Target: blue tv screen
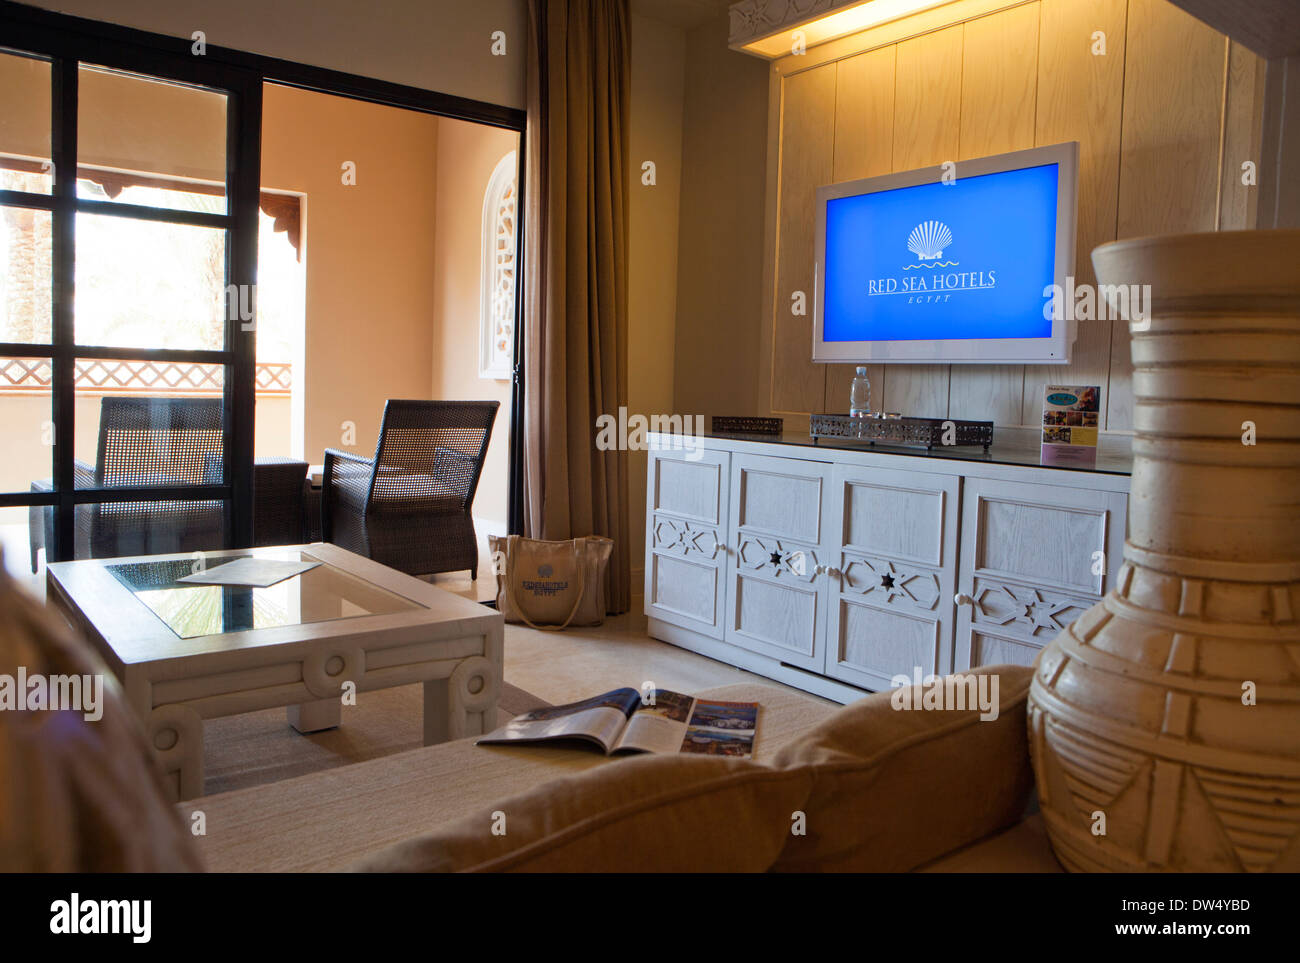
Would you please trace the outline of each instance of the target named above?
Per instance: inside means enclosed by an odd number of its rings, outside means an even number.
[[[1052,336],[1052,321],[1044,315],[1045,292],[1054,282],[1059,164],[1051,164],[831,199],[826,204],[824,272],[823,340],[832,342],[980,339],[1040,339]]]

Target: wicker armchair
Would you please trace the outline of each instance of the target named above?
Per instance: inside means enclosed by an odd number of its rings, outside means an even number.
[[[221,483],[223,444],[222,401],[218,398],[104,398],[101,402],[97,459],[94,467],[78,460],[74,466],[76,488],[127,487]],[[112,557],[218,549],[224,546],[224,505],[219,499],[194,501],[122,502],[81,505],[76,510],[75,558]],[[254,470],[254,544],[269,545],[301,542],[304,529],[304,489],[308,464],[284,459],[259,460]],[[52,509],[38,506],[29,509],[32,572],[38,571],[38,549],[54,545]],[[53,491],[52,480],[33,481],[33,492]]]
[[[76,488],[110,488],[204,484],[210,481],[208,470],[212,456],[221,457],[223,448],[222,400],[218,398],[154,398],[106,397],[101,400],[96,464],[92,466],[78,460],[75,465]],[[78,557],[105,557],[168,553],[220,548],[224,539],[224,510],[220,500],[124,502],[82,505],[76,509],[76,547]]]
[[[409,574],[422,575],[466,569],[477,578],[478,546],[471,511],[499,403],[495,401],[387,401],[375,455],[372,459],[333,449],[326,450],[322,488],[323,539]]]
[[[255,460],[253,479],[254,527],[254,547],[296,544],[309,541],[306,512],[306,494],[310,484],[307,477],[309,466],[305,461],[279,457],[268,457]]]

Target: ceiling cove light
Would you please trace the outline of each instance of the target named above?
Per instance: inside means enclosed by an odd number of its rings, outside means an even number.
[[[770,60],[878,25],[949,3],[954,0],[830,0],[742,0],[730,6],[729,47]]]

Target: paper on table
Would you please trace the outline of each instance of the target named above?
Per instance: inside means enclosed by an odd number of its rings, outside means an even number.
[[[297,562],[245,557],[180,578],[176,581],[194,584],[227,585],[266,587],[307,571],[321,564],[320,562]]]

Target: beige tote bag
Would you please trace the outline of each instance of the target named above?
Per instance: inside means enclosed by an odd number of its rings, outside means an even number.
[[[525,624],[536,629],[557,630],[570,626],[601,625],[606,613],[606,572],[614,541],[602,536],[588,536],[562,541],[548,541],[510,535],[505,537],[489,536],[489,546],[493,554],[493,570],[496,575],[498,608],[507,622]]]

